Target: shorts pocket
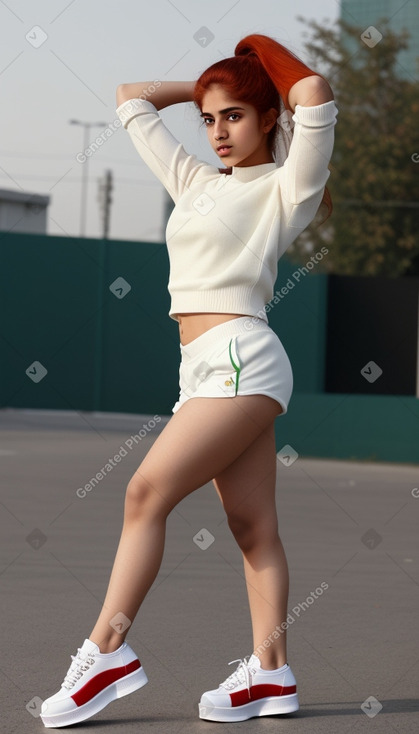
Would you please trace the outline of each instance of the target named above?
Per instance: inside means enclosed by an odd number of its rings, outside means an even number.
[[[216,397],[235,397],[238,393],[241,365],[237,352],[236,343],[237,335],[226,339],[223,344],[217,345],[215,349],[205,355],[208,361],[201,361],[199,365],[199,371],[206,374],[201,374],[201,384],[197,389],[201,394]]]
[[[236,346],[237,335],[227,338],[213,348],[202,352],[185,371],[181,386],[188,397],[196,396],[209,397],[234,397],[238,394],[240,378],[241,365]]]

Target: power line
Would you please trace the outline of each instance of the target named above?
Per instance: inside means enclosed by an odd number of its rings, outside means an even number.
[[[160,182],[151,180],[150,181],[125,178],[117,178],[116,181],[120,183],[148,186],[161,186]],[[50,181],[57,182],[57,176],[45,176],[21,174],[13,174],[15,178],[23,180]],[[77,177],[67,177],[60,183],[79,183],[83,178]],[[0,178],[4,178],[9,179],[9,177],[4,174],[0,173]]]
[[[44,154],[40,155],[31,153],[9,152],[0,150],[0,155],[4,158],[42,160],[58,160],[73,161],[78,163],[75,156],[64,156],[53,154]],[[101,156],[96,159],[96,162],[104,163],[104,161],[116,163],[124,165],[137,166],[139,165],[138,161],[130,159],[115,158],[109,157]],[[95,157],[91,156],[90,161],[95,161]]]

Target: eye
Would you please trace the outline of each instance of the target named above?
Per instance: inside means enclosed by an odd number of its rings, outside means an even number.
[[[240,115],[236,113],[230,113],[227,117],[228,120],[230,117],[234,117],[238,119],[240,119]],[[204,117],[203,120],[205,125],[207,125],[207,121],[209,121],[209,123],[213,122],[213,118],[211,117]],[[233,121],[235,121],[234,119]]]

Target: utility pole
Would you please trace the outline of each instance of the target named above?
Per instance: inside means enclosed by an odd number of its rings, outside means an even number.
[[[97,122],[91,123],[73,119],[68,123],[83,127],[84,134],[83,135],[83,144],[84,148],[83,151],[85,154],[86,159],[83,164],[81,195],[80,220],[80,237],[85,237],[88,190],[88,168],[89,156],[85,152],[88,147],[88,140],[91,127],[107,127],[107,122]]]
[[[113,187],[113,179],[111,170],[106,170],[104,179],[99,179],[99,190],[98,197],[100,208],[102,213],[103,235],[102,234],[103,239],[108,239],[109,234],[110,212],[110,207],[112,200],[111,194]]]

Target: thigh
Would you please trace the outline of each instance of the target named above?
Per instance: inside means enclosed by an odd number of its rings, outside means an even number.
[[[276,401],[264,395],[253,395],[230,398],[191,398],[176,412],[159,435],[131,480],[135,483],[136,476],[152,490],[156,491],[156,496],[169,511],[186,495],[210,481],[222,472],[240,456],[274,420],[278,407]]]
[[[276,502],[275,498],[277,462],[275,440],[274,425],[272,421],[236,460],[214,478],[213,482],[226,513],[231,529],[241,529],[257,524],[277,528]]]

